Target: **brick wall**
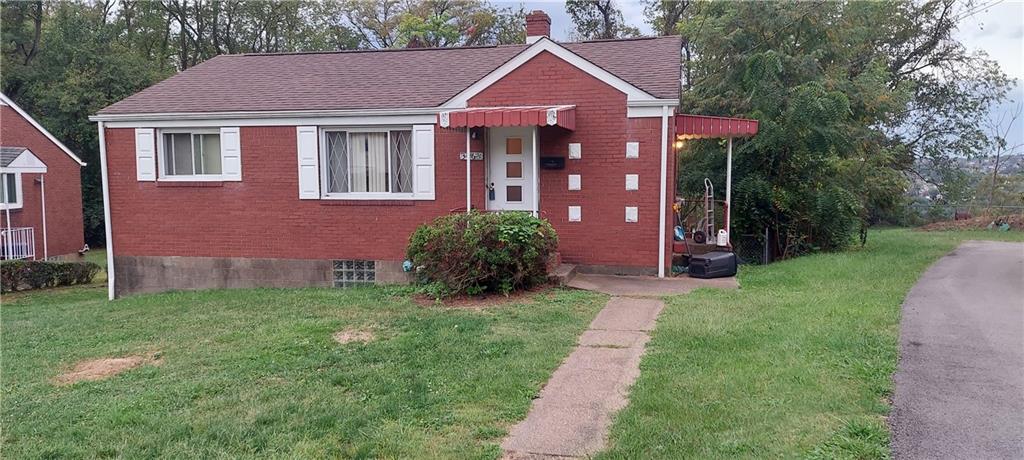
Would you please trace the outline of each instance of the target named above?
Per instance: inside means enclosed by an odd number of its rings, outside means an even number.
[[[48,254],[52,256],[75,255],[84,245],[83,217],[81,191],[81,166],[9,106],[0,106],[0,145],[26,147],[48,166],[45,181]],[[23,207],[10,212],[12,227],[33,227],[37,257],[43,258],[43,234],[42,227],[41,186],[37,181],[42,174],[22,174]],[[6,217],[0,211],[0,226],[6,226]]]
[[[657,268],[661,118],[626,118],[626,95],[545,51],[470,100],[469,105],[475,107],[572,104],[576,105],[576,130],[570,131],[556,127],[540,127],[539,140],[541,155],[566,157],[564,170],[540,170],[540,204],[543,215],[550,220],[560,237],[560,250],[563,260],[572,263],[632,267]],[[639,191],[625,191],[625,174],[639,174]],[[626,159],[626,142],[640,142],[639,158]],[[580,174],[582,187],[580,191],[568,191],[568,174]],[[637,223],[625,223],[626,206],[638,206],[639,218]],[[568,206],[581,206],[582,218],[580,222],[568,222]],[[581,143],[581,159],[568,159],[568,143]],[[669,185],[673,182],[670,168]]]
[[[435,201],[323,201],[298,199],[295,127],[241,127],[242,181],[207,184],[172,184],[136,181],[133,129],[107,129],[107,147],[115,254],[119,256],[169,256],[316,259],[347,258],[381,260],[404,260],[408,238],[417,225],[465,206],[465,162],[458,159],[459,152],[465,149],[465,131],[439,128],[435,131]],[[568,160],[565,171],[541,171],[541,210],[559,232],[563,259],[575,263],[656,268],[660,119],[626,119],[625,95],[544,52],[472,100],[470,106],[549,104],[577,104],[576,131],[570,133],[559,128],[542,128],[540,134],[542,154],[566,156],[569,141],[583,144],[583,160]],[[485,209],[484,161],[473,161],[473,207]],[[640,174],[640,191],[625,192],[624,183],[626,173]],[[582,173],[583,190],[567,192],[567,174]],[[583,206],[583,222],[567,223],[568,205]],[[625,142],[640,141],[640,159],[625,159]],[[639,223],[624,223],[624,206],[639,206]],[[473,141],[472,150],[483,151],[482,141]]]
[[[465,206],[465,163],[458,158],[458,152],[465,149],[465,131],[440,129],[436,130],[436,201],[341,201],[299,200],[296,158],[296,128],[286,127],[241,127],[242,182],[196,183],[137,182],[135,168],[134,129],[107,129],[107,146],[114,251],[119,256],[170,256],[245,257],[301,259],[357,259],[404,260],[408,238],[417,225]],[[481,162],[473,162],[477,178],[483,173]],[[476,195],[482,207],[482,192]]]

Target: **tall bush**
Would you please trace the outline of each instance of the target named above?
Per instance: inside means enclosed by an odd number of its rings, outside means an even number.
[[[512,212],[500,213],[470,212],[439,217],[429,224],[420,226],[411,236],[408,253],[420,279],[437,287],[435,294],[442,296],[461,294],[473,295],[488,292],[506,293],[546,281],[547,261],[557,247],[558,239],[554,230],[548,222],[525,213]]]
[[[0,292],[10,292],[22,289],[33,289],[91,283],[101,269],[97,264],[90,262],[29,261],[17,260],[0,262]]]

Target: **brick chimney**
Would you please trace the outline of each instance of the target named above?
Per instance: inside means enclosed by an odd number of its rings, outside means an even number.
[[[526,15],[526,43],[531,44],[537,41],[542,37],[550,37],[550,27],[551,21],[549,16],[543,10],[535,10]]]

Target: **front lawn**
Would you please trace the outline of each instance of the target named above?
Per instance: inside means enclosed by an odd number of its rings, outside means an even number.
[[[535,394],[568,352],[607,298],[586,292],[557,290],[532,296],[528,301],[482,310],[422,307],[410,302],[409,290],[393,288],[338,290],[320,289],[183,292],[138,296],[107,303],[103,286],[97,286],[4,296],[2,310],[2,450],[4,458],[45,457],[163,457],[168,458],[225,457],[495,458],[500,452],[498,444],[509,426],[524,417]],[[151,363],[102,380],[61,385],[54,379],[83,360],[144,355]],[[368,343],[337,344],[331,334],[346,329],[372,333],[376,337]]]
[[[965,239],[989,239],[1024,240],[1024,233],[964,232],[925,233],[906,230],[873,231],[867,245],[844,253],[815,255],[762,267],[742,267],[739,291],[703,290],[669,299],[641,365],[641,375],[632,390],[629,407],[618,415],[611,437],[611,448],[599,458],[731,458],[742,457],[881,458],[889,456],[889,435],[885,420],[897,359],[900,306],[910,288],[929,265]]]

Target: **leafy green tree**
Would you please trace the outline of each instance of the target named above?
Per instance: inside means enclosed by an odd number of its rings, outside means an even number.
[[[404,1],[384,0],[372,2],[361,0],[348,0],[342,4],[348,22],[352,24],[363,45],[372,48],[385,48],[409,45],[431,47],[442,47],[521,43],[525,38],[525,11],[521,8],[496,8],[483,1],[477,0],[452,1],[448,0]]]
[[[637,28],[626,24],[621,12],[612,0],[566,0],[565,8],[575,27],[572,38],[582,40],[609,39],[631,37],[637,37],[641,35]]]
[[[973,6],[944,1],[835,2],[798,2],[780,1],[752,4],[725,2],[696,2],[679,11],[680,4],[648,3],[648,20],[653,24],[669,24],[675,11],[680,12],[675,32],[682,33],[692,58],[684,69],[683,112],[756,118],[762,123],[758,136],[738,143],[734,157],[734,234],[761,234],[768,228],[777,255],[790,256],[813,250],[841,249],[852,241],[851,236],[902,206],[904,191],[923,163],[953,186],[956,158],[981,155],[987,143],[979,122],[991,104],[1006,92],[1006,79],[995,63],[982,55],[968,53],[953,35],[957,23]],[[702,193],[704,176],[724,183],[724,150],[719,142],[689,142],[681,158],[680,191],[686,194]]]

